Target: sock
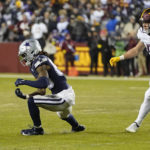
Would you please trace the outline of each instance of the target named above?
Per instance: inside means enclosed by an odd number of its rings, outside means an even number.
[[[145,94],[145,98],[144,101],[141,106],[139,112],[137,119],[134,121],[140,126],[143,120],[148,113],[149,113],[150,109],[150,100],[148,94],[150,91],[150,87]]]
[[[138,128],[140,127],[138,123],[136,122],[134,122]]]
[[[29,112],[35,127],[37,127],[41,126],[40,114],[39,109],[34,102],[33,98],[29,98],[28,102],[28,106]]]
[[[41,124],[40,126],[36,126],[34,125],[35,128],[42,128]]]
[[[79,125],[77,121],[71,113],[69,116],[70,117],[68,117],[64,119],[61,120],[64,120],[70,124],[71,126],[75,128],[79,126],[77,125]]]

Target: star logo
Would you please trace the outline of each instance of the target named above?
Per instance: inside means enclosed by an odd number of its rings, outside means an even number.
[[[27,42],[26,44],[25,42],[25,46],[29,46],[31,45]]]

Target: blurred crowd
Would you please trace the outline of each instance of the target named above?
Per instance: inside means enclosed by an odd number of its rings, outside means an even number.
[[[119,62],[114,68],[109,65],[109,58],[113,56],[118,56],[122,54],[129,49],[135,46],[138,40],[136,35],[139,28],[140,27],[139,22],[140,15],[144,8],[150,7],[150,0],[0,0],[0,42],[7,42],[14,41],[19,42],[31,37],[37,39],[40,43],[42,47],[46,52],[51,45],[51,49],[50,56],[53,61],[56,50],[54,45],[59,43],[60,47],[64,47],[66,41],[69,36],[69,39],[66,47],[68,54],[67,59],[71,61],[73,67],[74,65],[73,58],[68,55],[72,55],[75,51],[74,42],[82,43],[86,43],[90,48],[91,66],[90,74],[97,74],[98,58],[99,51],[102,55],[102,61],[104,68],[103,76],[110,74],[120,76],[122,75],[127,76],[140,76],[145,74],[149,74],[150,68],[150,59],[146,52],[142,53],[136,58]]]

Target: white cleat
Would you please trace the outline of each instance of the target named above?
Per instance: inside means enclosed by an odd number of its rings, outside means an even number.
[[[127,132],[135,133],[138,129],[139,127],[139,125],[135,122],[133,123],[128,127],[126,129]]]

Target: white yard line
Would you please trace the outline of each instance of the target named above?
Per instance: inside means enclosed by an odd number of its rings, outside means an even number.
[[[126,81],[132,80],[130,81],[149,81],[150,79],[149,77],[127,77],[129,78],[125,77],[110,77],[94,76],[83,76],[71,77],[67,76],[67,79],[71,79],[76,80],[80,79],[85,80],[113,80],[111,81],[115,80]],[[5,74],[1,73],[0,76],[0,78],[35,78],[30,74]]]
[[[69,79],[75,79],[90,80],[110,80],[114,81],[112,80],[125,81],[130,81],[128,80],[135,81],[149,81],[150,79],[150,78],[146,77],[148,78],[144,77],[139,77],[141,78],[135,77],[127,77],[129,78],[125,77],[109,77],[95,76],[88,76],[82,77],[84,76],[79,76],[77,77],[66,77]]]
[[[29,74],[0,74],[0,78],[33,78],[33,76]]]

